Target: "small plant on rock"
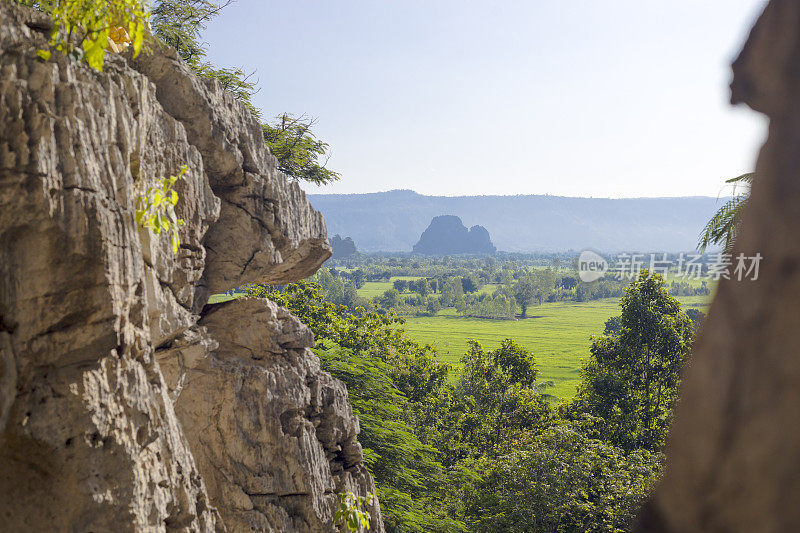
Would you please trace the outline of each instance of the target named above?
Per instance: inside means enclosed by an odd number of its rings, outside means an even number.
[[[178,218],[175,212],[175,207],[179,199],[179,195],[173,188],[174,184],[188,173],[188,167],[183,164],[178,175],[165,178],[159,178],[154,186],[148,188],[136,197],[136,222],[141,229],[149,228],[154,234],[159,234],[163,231],[170,234],[173,252],[177,253],[180,245],[179,228],[185,224],[184,220]]]
[[[339,527],[340,533],[361,533],[370,529],[369,515],[366,509],[367,506],[371,505],[374,497],[371,493],[367,493],[366,497],[357,496],[351,492],[339,494],[340,503],[339,507],[334,516],[335,522]]]

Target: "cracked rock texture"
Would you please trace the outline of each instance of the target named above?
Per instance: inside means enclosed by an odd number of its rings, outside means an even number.
[[[331,530],[335,490],[364,493],[375,488],[361,461],[357,419],[352,415],[344,386],[322,371],[310,350],[311,334],[292,315],[268,302],[255,300],[214,307],[200,320],[208,295],[254,281],[287,282],[308,276],[330,255],[323,218],[308,203],[302,190],[275,169],[275,162],[264,145],[256,120],[214,82],[194,77],[171,50],[156,50],[135,60],[110,54],[101,74],[54,53],[50,62],[38,60],[35,50],[47,48],[50,21],[37,12],[0,1],[0,524],[8,531],[237,531]],[[134,219],[136,188],[177,171],[186,163],[190,173],[178,183],[181,248],[174,255],[167,238],[138,230]]]

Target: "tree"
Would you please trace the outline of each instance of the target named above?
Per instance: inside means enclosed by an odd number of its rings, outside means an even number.
[[[442,309],[442,307],[439,298],[434,296],[429,296],[427,299],[426,308],[427,312],[431,315],[435,315],[438,311]]]
[[[311,130],[312,126],[316,123],[316,119],[306,117],[305,115],[295,116],[288,113],[276,116],[276,123],[272,125],[266,123],[262,125],[264,138],[272,153],[278,159],[278,168],[288,176],[296,180],[304,180],[320,185],[330,183],[339,179],[339,174],[326,168],[324,163],[320,164],[320,158],[329,156],[329,145],[317,139]]]
[[[582,370],[582,380],[576,400],[579,410],[601,418],[605,421],[603,435],[605,440],[628,451],[639,447],[655,451],[662,447],[672,416],[672,409],[676,400],[681,371],[689,355],[693,330],[692,322],[681,309],[679,302],[667,292],[663,278],[643,271],[627,290],[621,301],[622,312],[619,322],[609,321],[608,334],[595,339],[591,348],[591,359]]]
[[[404,280],[400,279],[402,280],[395,280],[393,283],[393,288],[397,290],[397,291],[401,293],[406,291],[408,287],[409,284],[407,280]]]
[[[478,284],[473,275],[469,275],[461,278],[462,289],[464,293],[472,293],[478,291]]]
[[[521,307],[522,318],[527,318],[527,309],[536,294],[536,286],[531,276],[525,276],[514,285],[512,291],[513,296],[516,302]]]
[[[351,272],[350,278],[356,289],[360,289],[364,284],[366,280],[366,274],[364,270],[359,268]]]
[[[450,307],[455,306],[458,301],[464,296],[463,287],[460,278],[447,278],[441,286],[441,300],[443,307]]]
[[[564,289],[569,290],[573,289],[578,283],[578,279],[572,276],[564,276],[561,280],[561,285]]]
[[[547,424],[552,416],[551,407],[535,387],[538,374],[532,353],[510,339],[505,339],[497,349],[486,352],[478,341],[469,341],[469,351],[462,359],[463,369],[454,394],[460,405],[459,409],[463,413],[459,427],[455,428],[461,440],[467,440],[473,449],[489,455],[499,455],[501,450],[507,450],[515,437],[533,429]]]
[[[426,278],[422,278],[409,284],[411,289],[419,294],[423,297],[427,297],[432,291],[429,283]]]
[[[398,290],[393,288],[386,291],[378,298],[378,302],[383,308],[388,309],[392,309],[398,306],[401,300]]]
[[[730,253],[737,234],[742,212],[750,194],[754,173],[748,173],[726,180],[726,184],[732,184],[734,197],[727,201],[715,214],[702,231],[698,245],[698,249],[702,252],[710,245],[721,245],[726,253]],[[737,195],[737,186],[743,188]]]

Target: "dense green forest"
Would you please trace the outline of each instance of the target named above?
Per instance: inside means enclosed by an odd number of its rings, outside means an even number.
[[[302,282],[279,289],[267,286],[251,287],[249,294],[270,298],[290,309],[316,333],[316,351],[325,369],[347,384],[353,408],[360,417],[366,461],[375,478],[388,531],[626,531],[634,518],[637,507],[660,474],[661,453],[679,383],[680,372],[687,359],[695,327],[661,277],[644,272],[625,289],[620,300],[621,314],[608,322],[587,347],[588,358],[583,367],[581,385],[572,401],[556,401],[546,394],[547,383],[539,380],[535,355],[509,338],[490,351],[474,340],[463,355],[459,372],[440,361],[434,348],[414,342],[403,330],[403,319],[392,312],[381,313],[360,308],[354,311],[326,300],[319,284]]]

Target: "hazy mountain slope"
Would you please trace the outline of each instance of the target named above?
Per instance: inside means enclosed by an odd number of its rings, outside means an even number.
[[[503,251],[539,251],[596,248],[606,251],[631,250],[653,250],[678,251],[694,249],[701,229],[721,204],[722,200],[704,197],[617,199],[556,197],[552,196],[473,196],[451,197],[423,196],[407,189],[378,193],[339,195],[309,195],[310,202],[325,215],[329,233],[351,236],[360,251],[410,251],[434,216],[446,214],[460,216],[466,226],[481,225],[488,230],[497,249]]]

